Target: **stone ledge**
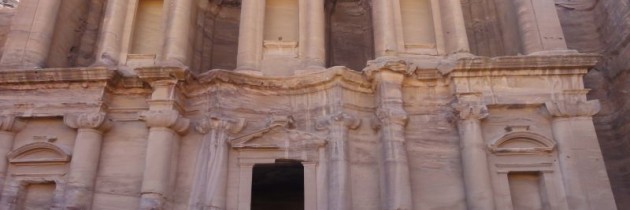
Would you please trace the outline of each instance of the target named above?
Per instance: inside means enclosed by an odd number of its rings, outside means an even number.
[[[99,67],[97,68],[55,68],[36,70],[18,70],[0,71],[0,84],[29,83],[52,82],[67,82],[82,81],[80,82],[89,81],[105,81],[113,79],[119,76],[119,72],[105,68]]]

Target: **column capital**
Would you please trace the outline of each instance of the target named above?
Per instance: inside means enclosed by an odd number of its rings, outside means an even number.
[[[245,118],[230,118],[213,115],[210,115],[203,118],[196,123],[195,130],[202,134],[206,134],[213,130],[225,130],[231,134],[235,134],[241,131],[245,127],[246,123]]]
[[[598,100],[593,100],[589,101],[581,100],[574,101],[564,100],[558,100],[556,101],[550,101],[545,103],[545,106],[550,114],[555,117],[588,117],[592,116],[596,114],[601,110],[601,106]]]
[[[76,129],[91,129],[100,131],[104,132],[110,129],[112,125],[111,120],[107,118],[107,114],[103,112],[94,112],[92,113],[69,113],[64,115],[64,123],[69,127]]]
[[[362,71],[370,80],[374,79],[376,74],[383,71],[388,71],[397,73],[405,75],[411,75],[415,73],[416,68],[414,65],[410,65],[404,60],[400,58],[392,56],[388,56],[386,57],[380,57],[374,60],[368,61],[367,65]]]
[[[408,119],[407,113],[403,110],[402,109],[382,108],[378,108],[377,112],[376,110],[376,115],[377,123],[384,124],[398,124],[404,126],[406,126]],[[374,126],[376,127],[380,127],[380,125],[378,126]]]
[[[151,110],[147,111],[140,112],[140,119],[146,122],[147,126],[151,127],[162,128],[168,128],[173,130],[181,134],[186,132],[188,129],[190,124],[190,120],[180,115],[178,111],[172,110]]]
[[[342,124],[347,128],[352,130],[356,129],[361,125],[362,121],[362,120],[358,118],[351,114],[343,112],[339,112],[339,113],[332,114],[330,115],[324,116],[318,119],[317,120],[315,125],[317,130],[330,130],[331,126],[337,123],[341,123]]]
[[[25,127],[26,123],[26,122],[18,118],[14,115],[0,115],[0,131],[11,132],[18,132]]]
[[[480,120],[486,118],[489,114],[489,112],[487,106],[483,104],[463,103],[457,103],[452,105],[452,106],[458,113],[458,117],[462,120]]]

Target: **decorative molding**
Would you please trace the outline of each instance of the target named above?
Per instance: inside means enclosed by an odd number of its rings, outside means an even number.
[[[230,147],[237,149],[267,149],[286,150],[290,149],[295,151],[298,150],[310,150],[322,147],[326,145],[326,139],[311,133],[295,130],[290,128],[286,125],[274,124],[269,127],[255,131],[251,133],[229,140]]]
[[[222,117],[215,115],[209,115],[199,120],[195,126],[195,130],[202,134],[206,134],[213,130],[225,130],[231,134],[236,134],[242,130],[246,126],[246,122],[244,118],[230,118]]]
[[[457,103],[452,105],[452,106],[458,113],[460,120],[480,120],[485,118],[490,114],[486,105],[478,104],[461,103]]]
[[[178,80],[176,81],[186,80],[192,77],[189,71],[186,70],[179,67],[169,67],[153,66],[148,67],[141,67],[134,69],[139,78],[146,82],[150,83],[154,81],[163,80]]]
[[[70,161],[71,154],[68,149],[65,149],[54,144],[46,142],[36,142],[34,143],[28,144],[20,147],[10,152],[7,156],[9,162],[14,164],[27,163],[45,163],[60,162],[65,163]],[[42,155],[36,155],[41,152]]]
[[[601,55],[580,53],[579,54],[573,53],[574,54],[558,55],[544,55],[522,56],[485,57],[470,57],[460,58],[454,72],[452,73],[460,72],[454,75],[463,76],[468,72],[468,74],[473,70],[475,71],[472,72],[502,70],[519,70],[526,69],[529,71],[533,70],[552,69],[556,69],[573,70],[580,69],[578,72],[586,74],[587,69],[592,68],[601,59]]]
[[[550,153],[556,148],[556,144],[553,140],[549,139],[542,135],[533,132],[527,131],[513,131],[515,132],[510,132],[492,142],[488,146],[489,151],[497,155],[502,154],[506,155],[523,154],[531,154]],[[517,148],[511,147],[505,147],[505,145],[512,142],[524,142],[533,146],[529,147],[521,147]]]
[[[342,123],[346,128],[354,130],[359,128],[362,122],[362,120],[357,118],[354,116],[350,114],[344,112],[340,112],[338,113],[322,117],[316,120],[315,127],[318,130],[330,130],[332,125],[338,123]]]
[[[25,83],[48,82],[69,82],[108,81],[120,77],[119,73],[116,71],[101,67],[94,68],[53,68],[33,70],[6,70],[0,71],[0,84]]]
[[[550,114],[555,117],[588,117],[592,116],[596,114],[601,110],[601,106],[598,100],[585,101],[583,100],[572,101],[566,100],[560,100],[556,101],[545,102],[545,106]]]
[[[18,118],[14,115],[0,115],[0,131],[11,132],[18,132],[22,130],[25,127],[26,123],[25,121]]]
[[[96,112],[94,113],[73,113],[64,115],[64,123],[69,127],[76,129],[92,129],[101,131],[105,131],[109,130],[112,126],[111,118],[110,120],[107,116],[107,113],[101,112]]]
[[[178,111],[172,110],[151,110],[149,111],[144,111],[140,113],[140,120],[145,121],[148,127],[169,128],[180,134],[185,133],[188,129],[190,125],[190,120],[181,116]]]

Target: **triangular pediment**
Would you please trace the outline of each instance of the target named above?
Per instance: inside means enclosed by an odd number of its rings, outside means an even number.
[[[326,143],[325,139],[314,134],[289,128],[285,125],[278,125],[276,124],[260,130],[232,139],[229,141],[232,148],[239,149],[249,148],[250,149],[268,149],[291,150],[296,150],[323,147]]]
[[[21,163],[40,163],[63,162],[70,162],[70,153],[58,146],[51,143],[43,142],[37,142],[35,143],[27,144],[10,152],[7,156],[10,163],[18,164]]]

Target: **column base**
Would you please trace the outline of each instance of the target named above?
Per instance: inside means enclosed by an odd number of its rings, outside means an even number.
[[[165,209],[166,199],[166,197],[158,193],[143,193],[141,197],[139,210],[161,210]]]

